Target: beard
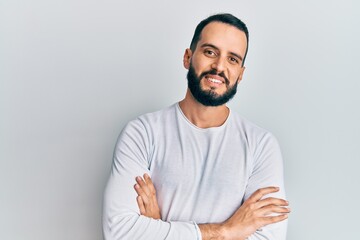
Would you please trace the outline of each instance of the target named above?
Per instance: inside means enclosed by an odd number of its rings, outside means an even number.
[[[223,72],[218,74],[215,69],[205,72],[201,73],[200,76],[197,76],[193,67],[191,63],[190,64],[189,70],[187,74],[188,86],[189,90],[197,101],[205,106],[218,106],[222,105],[226,103],[233,98],[237,91],[238,79],[236,81],[234,85],[230,87],[230,82],[225,76]],[[207,90],[202,89],[200,82],[207,74],[216,75],[221,76],[225,81],[226,86],[226,90],[222,95],[217,94],[214,88]]]

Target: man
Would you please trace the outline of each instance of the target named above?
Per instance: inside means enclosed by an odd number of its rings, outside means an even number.
[[[269,132],[249,122],[230,110],[225,104],[235,95],[237,87],[242,78],[248,46],[248,31],[244,23],[230,14],[217,14],[203,20],[197,27],[189,49],[184,54],[184,66],[187,70],[188,89],[183,100],[163,110],[141,116],[127,124],[120,135],[115,151],[112,172],[105,192],[103,228],[105,239],[142,239],[171,240],[184,239],[189,240],[204,239],[285,239],[286,231],[286,220],[289,212],[288,203],[284,198],[283,169],[281,154],[276,140]]]

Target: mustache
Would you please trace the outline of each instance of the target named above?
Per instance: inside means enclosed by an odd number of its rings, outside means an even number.
[[[199,77],[199,80],[203,78],[205,76],[209,74],[212,75],[217,75],[223,78],[226,84],[227,85],[231,84],[230,83],[228,79],[225,75],[224,72],[216,73],[218,72],[214,69],[207,71],[202,73]]]

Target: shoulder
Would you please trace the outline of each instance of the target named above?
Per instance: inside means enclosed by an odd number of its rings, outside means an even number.
[[[134,119],[129,121],[124,127],[119,135],[117,140],[117,144],[118,148],[121,147],[135,148],[140,147],[141,149],[145,149],[149,150],[153,143],[154,138],[156,137],[160,129],[162,128],[164,120],[167,116],[173,115],[172,112],[174,112],[175,106],[173,105],[164,109],[154,112],[148,113],[141,115]]]
[[[251,153],[253,161],[252,164],[252,174],[257,173],[258,171],[266,169],[266,174],[263,172],[261,173],[265,175],[268,174],[276,173],[281,176],[280,172],[282,171],[282,159],[280,147],[278,141],[274,135],[269,131],[248,120],[236,113],[233,116],[234,124],[240,128]]]
[[[124,131],[134,131],[146,133],[150,133],[161,127],[166,121],[168,121],[172,118],[174,118],[176,110],[176,104],[167,107],[163,109],[153,112],[146,113],[137,117],[126,124],[123,130]]]
[[[135,119],[135,120],[150,124],[154,122],[158,122],[173,116],[175,115],[176,108],[176,104],[171,105],[163,109],[157,111],[144,114]]]
[[[277,146],[278,144],[276,137],[272,133],[266,129],[260,126],[245,118],[238,113],[232,111],[231,132],[239,132],[241,138],[245,140],[250,148],[254,153],[262,149],[266,146]]]
[[[267,135],[273,137],[272,133],[264,128],[247,119],[239,114],[239,113],[233,111],[231,112],[232,116],[232,127],[237,128],[245,134],[249,136],[250,137],[261,138]]]
[[[163,109],[157,111],[144,114],[129,122],[130,125],[134,124],[137,125],[141,125],[146,129],[154,131],[155,130],[161,128],[165,123],[170,121],[170,122],[174,120],[176,113],[176,104],[167,107]]]

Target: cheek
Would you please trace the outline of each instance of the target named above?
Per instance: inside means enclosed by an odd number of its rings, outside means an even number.
[[[201,55],[196,54],[196,55],[193,56],[192,61],[192,65],[197,72],[199,72],[208,71],[211,67],[212,61],[206,57]]]
[[[234,82],[238,79],[239,74],[237,73],[239,72],[229,71],[228,76],[228,78],[232,84]]]
[[[239,79],[241,79],[242,71],[237,69],[235,69],[231,74],[233,75],[231,75],[233,80],[235,81]]]

